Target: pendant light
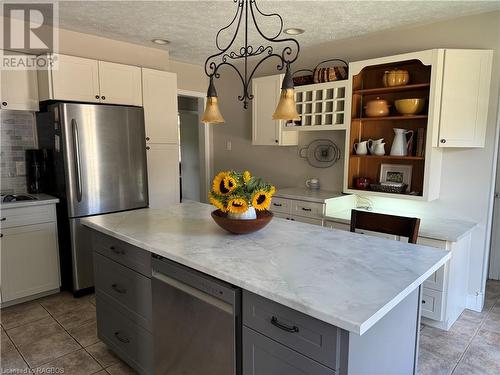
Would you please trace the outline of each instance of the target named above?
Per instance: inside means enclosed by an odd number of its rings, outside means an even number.
[[[244,108],[248,108],[248,102],[254,98],[250,92],[249,87],[256,71],[266,60],[276,58],[279,62],[276,68],[280,71],[286,68],[286,72],[278,105],[272,119],[281,120],[299,120],[299,115],[296,110],[294,92],[294,88],[291,70],[291,64],[297,60],[300,50],[300,46],[296,39],[290,37],[280,38],[283,31],[284,21],[278,13],[263,13],[259,8],[256,0],[232,0],[237,6],[235,15],[229,24],[218,31],[216,35],[215,42],[218,52],[208,57],[205,63],[205,72],[210,79],[210,83],[208,88],[206,109],[202,121],[207,124],[225,122],[218,107],[218,100],[214,84],[214,78],[220,78],[219,69],[223,67],[232,68],[240,79],[243,87],[242,94],[237,97],[243,102]],[[280,21],[279,31],[274,35],[265,35],[257,23],[256,16],[260,19],[272,18]],[[229,38],[229,42],[225,46],[221,42],[220,37],[222,33],[229,30],[234,30],[234,34]],[[257,31],[250,36],[260,37],[263,41],[253,44],[249,42],[249,30],[251,26]],[[261,57],[251,69],[248,59]],[[244,40],[244,46],[234,46],[236,40]],[[283,48],[276,52],[274,48],[279,43],[283,43]],[[268,46],[264,44],[270,42]]]
[[[210,81],[209,86],[207,93],[206,108],[201,121],[206,124],[217,124],[224,123],[225,121],[221,114],[220,110],[219,110],[217,93],[213,81],[213,77],[210,77]]]

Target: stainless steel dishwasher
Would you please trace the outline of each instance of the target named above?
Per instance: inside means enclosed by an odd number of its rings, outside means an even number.
[[[241,357],[237,354],[241,352],[241,290],[231,285],[153,254],[152,292],[153,296],[153,328],[155,375],[241,375]]]

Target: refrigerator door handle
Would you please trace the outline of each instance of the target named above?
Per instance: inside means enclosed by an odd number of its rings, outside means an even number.
[[[77,185],[77,191],[76,193],[78,202],[81,202],[82,198],[82,186],[81,173],[80,152],[79,147],[78,126],[76,120],[72,118],[71,123],[72,124],[73,140],[75,169]]]

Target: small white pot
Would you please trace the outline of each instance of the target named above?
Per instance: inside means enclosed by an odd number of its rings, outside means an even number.
[[[234,213],[228,212],[228,217],[232,219],[243,220],[253,220],[257,218],[256,211],[254,207],[249,207],[247,211],[243,213]]]

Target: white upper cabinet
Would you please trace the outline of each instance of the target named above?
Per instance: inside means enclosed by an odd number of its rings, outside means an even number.
[[[142,106],[141,68],[139,67],[115,63],[99,61],[99,81],[101,100],[102,103]]]
[[[484,147],[487,123],[493,51],[485,50],[452,50],[446,49],[444,58],[439,135],[439,147]]]
[[[294,146],[298,144],[298,131],[284,131],[284,122],[273,120],[272,117],[278,103],[281,91],[281,85],[284,75],[276,75],[256,78],[252,79],[252,93],[254,97],[252,101],[252,145],[269,145]]]
[[[42,69],[38,70],[38,84],[40,100],[56,100],[127,105],[142,106],[141,68],[139,67],[100,61],[78,57],[63,55],[52,55],[48,56],[41,56],[40,59],[53,59],[53,65],[47,70]]]
[[[177,115],[178,111],[177,98],[177,77],[175,73],[143,68],[142,73],[143,101],[145,122],[146,143],[159,143],[178,144],[179,140]]]
[[[53,60],[53,67],[46,70],[38,70],[38,80],[40,100],[60,100],[71,101],[94,102],[100,102],[98,61],[79,57],[60,55],[44,56],[39,58]]]
[[[0,70],[1,96],[0,109],[33,111],[39,111],[39,106],[37,80],[37,74],[36,70],[23,69],[23,70]]]

